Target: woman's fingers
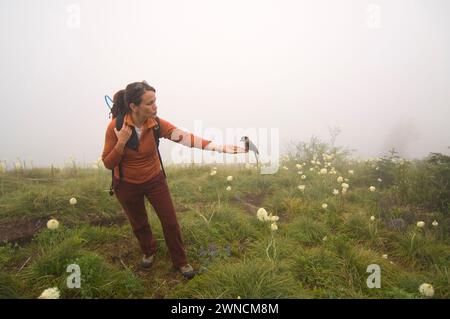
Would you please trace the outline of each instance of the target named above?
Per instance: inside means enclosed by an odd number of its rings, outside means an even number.
[[[223,151],[226,153],[236,154],[239,153],[246,153],[246,150],[244,148],[234,145],[225,145]]]

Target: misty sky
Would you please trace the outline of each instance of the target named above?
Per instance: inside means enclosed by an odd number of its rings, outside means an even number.
[[[184,129],[193,130],[195,120],[202,120],[202,126],[224,130],[228,128],[279,128],[282,149],[289,141],[309,140],[313,135],[328,141],[330,128],[339,127],[341,131],[335,144],[356,150],[355,154],[365,157],[382,155],[395,146],[406,158],[420,158],[431,152],[450,153],[450,2],[446,0],[415,1],[411,0],[368,1],[360,0],[317,0],[313,1],[237,0],[218,1],[208,0],[121,1],[1,0],[0,5],[1,44],[0,57],[1,97],[0,160],[15,161],[17,156],[38,166],[62,163],[72,155],[78,162],[92,162],[101,156],[109,112],[103,100],[105,94],[111,95],[131,82],[145,80],[155,87],[159,116]],[[169,163],[173,142],[163,141],[163,158]]]

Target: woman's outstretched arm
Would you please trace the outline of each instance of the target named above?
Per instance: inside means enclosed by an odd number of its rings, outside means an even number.
[[[246,152],[244,148],[234,145],[218,145],[213,142],[194,135],[194,134],[187,132],[178,128],[169,122],[164,120],[160,118],[161,136],[188,147],[192,147],[205,150],[236,154],[239,153],[244,153]]]

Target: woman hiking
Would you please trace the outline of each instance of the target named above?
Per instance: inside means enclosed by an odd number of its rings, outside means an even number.
[[[191,279],[196,273],[193,268],[188,262],[176,213],[160,160],[157,143],[159,136],[189,147],[234,154],[247,152],[244,148],[233,145],[219,145],[179,129],[168,121],[157,117],[156,92],[146,81],[129,83],[125,88],[114,94],[111,112],[113,117],[107,128],[102,158],[105,167],[113,170],[112,187],[121,206],[126,214],[143,253],[141,265],[146,268],[152,265],[157,248],[157,244],[150,227],[145,206],[145,197],[150,202],[160,221],[173,265],[181,272],[186,279]]]

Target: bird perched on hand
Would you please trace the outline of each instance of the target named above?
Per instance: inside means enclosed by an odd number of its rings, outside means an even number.
[[[257,164],[258,166],[259,162],[258,157],[259,153],[258,149],[254,143],[246,136],[244,136],[239,140],[242,142],[244,142],[245,147],[245,151],[247,152],[250,150],[254,152]]]

